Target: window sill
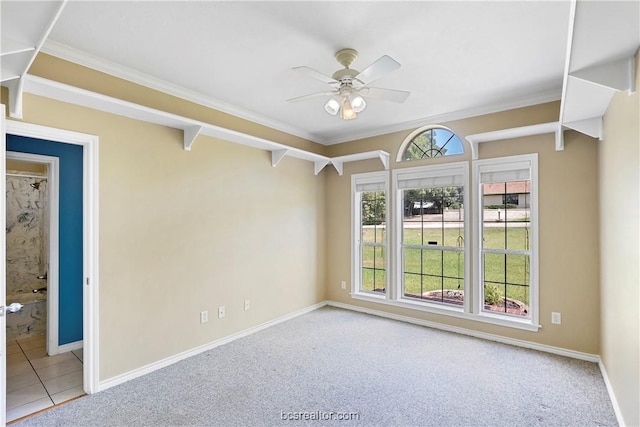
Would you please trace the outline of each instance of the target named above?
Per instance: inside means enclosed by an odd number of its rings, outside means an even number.
[[[351,293],[351,297],[355,299],[418,311],[463,319],[478,322],[491,324],[505,327],[535,332],[541,328],[541,325],[534,324],[528,319],[520,319],[508,317],[504,317],[498,314],[492,314],[483,312],[479,314],[465,313],[462,308],[442,306],[439,305],[408,300],[388,300],[385,295],[373,295],[359,292],[361,293]]]

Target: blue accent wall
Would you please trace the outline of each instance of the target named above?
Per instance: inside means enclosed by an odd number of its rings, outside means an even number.
[[[7,151],[45,155],[59,158],[59,345],[75,342],[83,339],[83,147],[79,145],[62,143],[12,135],[7,135]]]

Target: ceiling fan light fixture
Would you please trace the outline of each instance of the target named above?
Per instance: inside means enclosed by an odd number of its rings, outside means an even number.
[[[351,120],[356,118],[357,116],[356,112],[352,106],[348,97],[345,97],[343,100],[341,112],[341,116],[340,117],[344,120]]]
[[[338,96],[334,96],[327,101],[324,107],[325,111],[331,115],[335,116],[340,110],[341,105],[340,104],[341,98]]]
[[[356,93],[357,94],[351,94],[350,97],[350,103],[355,113],[359,113],[363,111],[366,107],[366,103],[363,97]]]
[[[367,87],[368,84],[380,78],[384,75],[400,67],[399,63],[385,54],[361,72],[349,67],[357,58],[357,51],[350,48],[340,50],[336,54],[336,59],[344,68],[334,72],[331,77],[306,66],[294,67],[293,70],[300,72],[332,86],[333,90],[313,93],[309,95],[289,99],[288,102],[296,102],[327,95],[331,96],[324,105],[325,112],[333,116],[337,116],[344,120],[352,120],[356,118],[358,113],[364,111],[367,105],[364,96],[371,96],[377,98],[402,103],[409,96],[409,92],[389,89]]]

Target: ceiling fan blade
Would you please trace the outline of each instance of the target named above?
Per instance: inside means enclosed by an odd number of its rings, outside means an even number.
[[[355,77],[358,81],[365,85],[374,81],[386,74],[397,69],[401,66],[397,61],[386,55],[384,55],[361,72]]]
[[[338,92],[336,91],[321,91],[323,92],[318,92],[298,97],[292,98],[287,100],[287,102],[299,102],[304,101],[315,98],[325,96],[333,95]]]
[[[311,68],[305,66],[293,67],[292,70],[316,79],[328,84],[335,85],[341,84],[336,80],[331,77],[326,75]]]
[[[405,91],[395,90],[382,88],[370,87],[366,87],[359,90],[360,94],[365,97],[377,98],[394,102],[401,103],[405,102],[409,96],[411,92]]]

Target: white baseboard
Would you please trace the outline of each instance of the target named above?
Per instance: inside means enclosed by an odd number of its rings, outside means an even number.
[[[147,374],[203,352],[231,342],[235,340],[255,333],[270,327],[310,312],[327,305],[326,300],[316,304],[253,327],[244,330],[220,339],[158,361],[119,375],[100,382],[97,391],[102,391],[115,386]]]
[[[141,367],[100,382],[97,391],[102,391],[147,374],[203,352],[231,342],[239,338],[245,337],[270,327],[318,309],[327,305],[348,310],[365,313],[381,317],[446,331],[516,346],[583,360],[599,364],[619,422],[621,417],[619,408],[599,356],[567,349],[486,333],[415,318],[357,306],[333,301],[324,301],[308,307],[220,339]],[[67,344],[68,346],[77,343]]]
[[[590,354],[562,348],[521,340],[506,337],[472,330],[420,319],[357,306],[333,301],[327,301],[326,304],[335,307],[360,312],[413,324],[456,333],[497,342],[559,355],[596,363],[600,360],[598,355]]]
[[[606,386],[616,417],[618,423],[620,427],[626,426],[618,403],[612,386],[608,377],[604,364],[600,358],[598,358],[598,364]]]
[[[83,347],[83,342],[82,340],[74,342],[65,344],[57,346],[57,352],[53,353],[50,353],[51,356],[76,350],[82,349]]]

